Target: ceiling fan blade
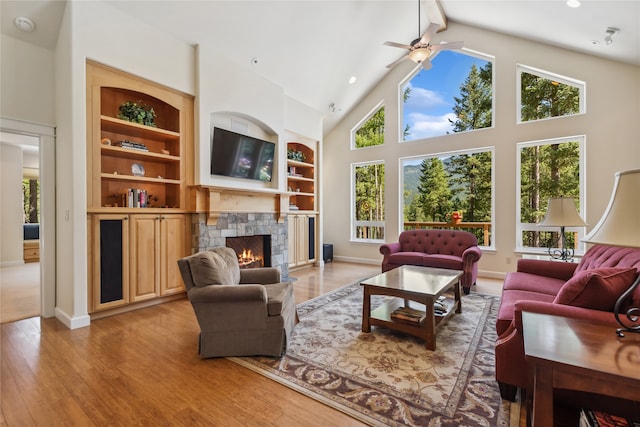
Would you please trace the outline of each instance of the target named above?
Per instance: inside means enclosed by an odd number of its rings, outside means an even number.
[[[411,49],[411,46],[409,45],[399,43],[388,41],[387,41],[383,43],[383,45],[400,48],[407,49],[407,50]]]
[[[443,43],[431,46],[431,52],[435,52],[443,50],[455,50],[460,49],[464,46],[464,42],[460,41],[456,42],[446,43]]]
[[[437,31],[439,29],[440,25],[435,23],[431,23],[425,32],[420,40],[421,45],[422,44],[429,44],[433,36]]]
[[[429,59],[425,59],[421,64],[423,68],[425,71],[431,69],[432,65],[431,61]]]
[[[409,56],[408,55],[404,55],[395,61],[386,66],[386,68],[392,68],[396,66],[396,65],[404,60],[409,58]]]

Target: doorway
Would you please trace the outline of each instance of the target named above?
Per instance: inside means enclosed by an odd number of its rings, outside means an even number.
[[[36,169],[40,186],[39,197],[40,212],[36,247],[38,248],[38,262],[23,263],[26,256],[33,258],[33,254],[25,255],[23,220],[22,195],[11,194],[20,206],[14,206],[15,202],[2,204],[2,213],[3,257],[0,263],[0,277],[3,295],[3,309],[5,300],[11,301],[11,310],[2,313],[2,322],[16,320],[36,314],[45,317],[52,317],[55,313],[55,281],[56,277],[55,262],[55,128],[11,119],[0,118],[0,145],[7,158],[2,159],[4,173],[13,166],[8,162],[14,158],[22,164],[26,165],[30,163],[31,169]],[[6,201],[5,194],[15,191],[22,192],[21,183],[22,179],[21,171],[14,171],[16,184],[3,184],[1,198]],[[20,186],[19,190],[14,189],[14,185]],[[4,211],[5,207],[10,208],[10,212]],[[36,158],[32,163],[28,158]],[[32,240],[30,248],[34,249]]]

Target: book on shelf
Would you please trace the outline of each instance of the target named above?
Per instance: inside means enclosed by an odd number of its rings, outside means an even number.
[[[117,141],[116,146],[120,146],[122,148],[132,149],[137,150],[144,151],[148,151],[148,149],[145,144],[131,141],[127,140],[122,140],[118,142]]]
[[[412,323],[420,323],[425,317],[425,312],[407,307],[399,307],[393,311],[390,315],[391,319],[397,320],[404,321]]]
[[[148,196],[147,191],[142,189],[133,188],[127,190],[127,200],[126,207],[143,208],[147,208],[147,202]]]
[[[579,427],[640,427],[640,418],[633,420],[627,419],[627,418],[611,414],[603,411],[587,409],[581,409],[580,416]]]

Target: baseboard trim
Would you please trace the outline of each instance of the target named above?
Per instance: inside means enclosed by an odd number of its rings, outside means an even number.
[[[375,260],[359,258],[351,257],[338,256],[334,256],[334,260],[337,261],[355,263],[363,264],[376,265],[381,265],[381,260]]]
[[[64,311],[57,306],[55,309],[55,317],[71,330],[89,326],[91,320],[88,314],[80,316],[74,317],[70,316]]]

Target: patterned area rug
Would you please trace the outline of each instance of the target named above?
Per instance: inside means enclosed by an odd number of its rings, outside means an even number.
[[[382,328],[372,327],[372,333],[361,333],[362,289],[357,282],[302,304],[298,306],[300,321],[294,331],[285,356],[279,360],[261,357],[229,358],[234,361],[371,425],[378,426],[509,426],[510,404],[501,400],[494,374],[495,322],[499,298],[473,294],[463,296],[462,313],[449,318],[436,333],[437,351],[428,351],[422,340]],[[376,307],[390,297],[373,297],[372,308]]]

